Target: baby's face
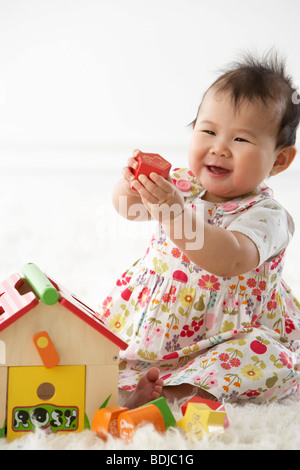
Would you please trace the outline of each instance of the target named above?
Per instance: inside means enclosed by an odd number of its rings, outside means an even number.
[[[220,202],[237,197],[252,191],[269,175],[279,153],[276,149],[276,135],[278,123],[279,108],[275,103],[264,104],[259,102],[254,104],[247,101],[242,101],[237,108],[233,105],[228,94],[217,93],[211,88],[207,93],[201,105],[190,142],[188,159],[190,168],[206,189],[206,199],[216,202]]]

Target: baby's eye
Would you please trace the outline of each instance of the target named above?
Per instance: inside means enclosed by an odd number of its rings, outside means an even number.
[[[210,130],[203,130],[202,132],[206,133],[210,135],[214,135],[216,134],[212,131]]]
[[[234,141],[241,142],[250,142],[245,139],[238,137],[234,139],[236,140]]]

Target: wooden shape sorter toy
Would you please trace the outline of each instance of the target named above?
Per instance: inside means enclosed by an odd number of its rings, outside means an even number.
[[[7,435],[8,441],[39,428],[49,433],[81,431],[85,428],[89,428],[95,412],[107,397],[111,394],[111,405],[118,405],[118,375],[119,349],[127,349],[127,344],[107,327],[95,312],[67,290],[44,274],[35,264],[29,263],[23,267],[23,277],[17,273],[0,283],[0,437]]]

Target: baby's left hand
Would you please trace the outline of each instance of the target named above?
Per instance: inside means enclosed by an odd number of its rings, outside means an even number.
[[[151,180],[145,175],[141,174],[138,179],[133,182],[133,187],[137,190],[141,197],[143,203],[153,218],[157,220],[161,223],[171,220],[181,214],[184,208],[184,199],[181,192],[174,185],[170,176],[167,180],[156,173],[150,173]]]

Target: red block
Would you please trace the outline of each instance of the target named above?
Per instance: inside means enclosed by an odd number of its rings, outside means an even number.
[[[140,153],[136,158],[138,165],[137,169],[131,171],[137,179],[140,174],[145,174],[148,178],[152,172],[159,174],[167,180],[172,165],[162,157],[158,154],[144,153]]]
[[[198,403],[203,404],[215,411],[225,411],[225,409],[223,403],[207,399],[202,398],[195,396],[190,399],[181,406],[182,413],[183,415],[185,414],[188,403]]]

